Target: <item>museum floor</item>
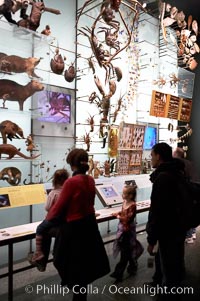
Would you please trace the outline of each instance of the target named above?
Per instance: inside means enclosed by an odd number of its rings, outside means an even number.
[[[127,300],[150,301],[150,300],[154,301],[157,299],[146,292],[142,292],[141,291],[145,282],[151,281],[151,277],[154,269],[147,267],[147,260],[148,256],[146,252],[146,233],[138,234],[138,238],[145,247],[145,251],[139,260],[139,267],[136,275],[131,277],[126,274],[124,276],[124,280],[117,285],[113,285],[114,283],[113,279],[108,275],[96,281],[90,286],[89,291],[88,301],[96,300],[97,301]],[[14,297],[13,301],[25,301],[29,300],[40,301],[63,300],[70,301],[72,296],[70,292],[63,296],[59,286],[59,278],[56,271],[50,262],[46,271],[42,273],[34,269],[33,269],[14,275]],[[197,239],[194,244],[186,244],[186,278],[184,282],[184,287],[193,287],[195,293],[193,294],[182,295],[181,300],[185,301],[188,300],[199,300],[200,298],[200,229],[197,230]],[[7,301],[7,279],[1,279],[0,284],[0,301]],[[106,246],[109,255],[112,271],[117,261],[112,258],[112,243]],[[134,295],[134,288],[138,288],[139,293]],[[123,287],[124,292],[120,293]],[[151,291],[153,296],[154,291]],[[170,296],[168,300],[170,301]]]

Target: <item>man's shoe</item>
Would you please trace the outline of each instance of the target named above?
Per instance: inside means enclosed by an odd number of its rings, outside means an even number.
[[[127,267],[127,271],[129,275],[135,275],[137,271],[138,267],[137,265],[133,266],[129,266]]]

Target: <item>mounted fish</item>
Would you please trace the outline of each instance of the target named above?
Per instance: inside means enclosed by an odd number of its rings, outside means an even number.
[[[58,46],[55,50],[55,53],[54,58],[51,59],[50,66],[53,73],[58,74],[59,74],[59,75],[63,73],[65,65],[64,63],[65,57],[63,58],[61,54],[59,54],[59,50]]]
[[[64,76],[64,77],[67,82],[71,82],[75,79],[76,75],[76,71],[74,65],[72,64],[66,71],[65,69]]]
[[[0,131],[2,136],[3,142],[3,144],[6,144],[7,142],[7,138],[12,141],[13,138],[21,139],[20,138],[24,139],[24,137],[23,130],[15,123],[9,120],[5,120],[0,123]]]
[[[23,105],[26,99],[31,96],[36,92],[38,91],[42,91],[45,87],[40,82],[33,80],[27,84],[28,85],[23,86],[15,82],[10,80],[3,79],[1,80],[0,81],[0,99],[3,99],[3,108],[5,108],[5,104],[6,100],[13,101],[17,101],[19,104],[19,108],[22,112],[23,110]]]
[[[21,172],[18,168],[14,167],[7,167],[3,169],[0,172],[0,180],[7,181],[10,185],[15,186],[19,185],[21,181],[21,177],[22,173]]]
[[[32,57],[26,58],[14,55],[6,55],[0,58],[0,71],[2,71],[12,73],[12,72],[17,73],[27,73],[29,77],[33,78],[34,77],[38,78],[40,77],[36,75],[34,71],[34,69],[40,62],[41,58]]]

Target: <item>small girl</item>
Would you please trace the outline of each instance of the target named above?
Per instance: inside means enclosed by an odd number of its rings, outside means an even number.
[[[126,268],[127,264],[129,263],[127,270],[130,275],[135,274],[137,267],[137,259],[142,253],[144,249],[140,243],[136,239],[136,224],[135,220],[136,212],[136,204],[135,200],[136,196],[136,190],[137,186],[135,185],[129,186],[124,187],[122,195],[123,201],[122,210],[119,212],[112,215],[116,216],[119,220],[117,232],[117,237],[114,243],[113,249],[114,251],[114,257],[116,257],[120,251],[120,260],[116,266],[114,272],[110,276],[114,278],[118,281],[122,281],[123,273]]]
[[[55,223],[52,223],[46,220],[45,220],[37,227],[36,234],[36,250],[29,260],[31,264],[36,265],[39,270],[41,271],[45,271],[46,265],[48,258],[50,250],[51,242],[51,238],[56,236],[58,228],[55,225]],[[48,212],[53,205],[55,204],[62,189],[62,187],[65,181],[69,178],[69,174],[67,170],[65,169],[58,169],[60,170],[56,170],[53,176],[52,184],[54,189],[50,192],[47,198],[45,209]]]

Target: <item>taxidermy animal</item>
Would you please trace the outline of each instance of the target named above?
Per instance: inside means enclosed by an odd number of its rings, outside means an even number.
[[[44,89],[44,86],[39,82],[35,80],[33,80],[27,84],[28,85],[23,86],[13,81],[4,79],[0,81],[0,99],[3,99],[3,108],[5,108],[5,104],[6,100],[13,101],[18,101],[20,110],[23,111],[23,105],[26,99],[31,96],[37,91],[40,91]]]
[[[65,70],[64,77],[67,82],[71,82],[75,79],[76,75],[75,69],[73,65],[72,65],[67,69],[69,70]]]
[[[26,10],[30,1],[26,0],[0,0],[0,14],[2,14],[8,22],[12,23],[13,24],[17,24],[17,22],[16,21],[12,19],[12,13],[14,13],[19,10],[21,10],[20,15],[20,17],[24,19],[27,17],[26,12]]]
[[[11,159],[16,155],[25,159],[34,159],[40,156],[40,154],[35,156],[30,156],[30,157],[25,155],[19,151],[16,147],[10,144],[0,144],[0,158],[1,160],[1,155],[3,154],[7,154],[8,156],[7,160],[8,159]]]
[[[15,167],[7,167],[3,169],[0,172],[0,180],[6,181],[11,185],[15,186],[19,185],[19,184],[21,181],[21,171]]]
[[[1,53],[0,51],[0,60],[5,56],[7,55],[5,53]]]
[[[29,137],[28,135],[25,142],[27,147],[26,150],[29,151],[33,151],[36,147],[34,143],[33,144],[33,139],[31,135],[30,133]]]
[[[42,30],[41,34],[48,36],[51,34],[51,30],[49,25],[46,25],[45,29],[43,30]]]
[[[6,55],[2,57],[0,57],[0,70],[6,72],[24,73],[25,72],[27,73],[29,77],[39,77],[34,73],[34,69],[39,63],[41,58],[37,58],[33,57],[25,58],[19,56],[13,55]]]
[[[44,12],[44,5],[43,1],[39,2],[34,2],[32,3],[32,7],[30,15],[27,19],[23,19],[18,22],[18,24],[19,26],[27,28],[31,30],[36,31],[40,24],[41,16],[43,10]]]
[[[57,48],[56,47],[55,52],[54,58],[51,59],[50,65],[51,69],[55,74],[59,74],[59,75],[63,73],[64,69],[64,60],[61,54],[59,54],[59,48]]]
[[[13,138],[18,138],[19,140],[21,136],[22,139],[24,139],[23,130],[16,124],[9,120],[5,120],[0,123],[0,131],[3,139],[3,143],[6,144],[7,142],[7,138],[11,140],[11,142]]]
[[[45,7],[43,1],[37,1],[39,2],[33,1],[31,1],[32,7],[30,15],[28,18],[20,20],[18,23],[19,26],[27,28],[31,30],[36,31],[37,29],[40,25],[41,16],[44,11],[50,12],[56,14],[60,14],[60,11],[55,9]]]

